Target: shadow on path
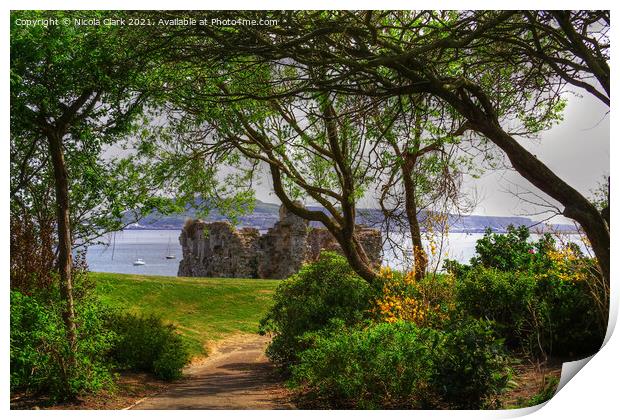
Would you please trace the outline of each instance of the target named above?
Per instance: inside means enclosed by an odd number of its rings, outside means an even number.
[[[284,388],[273,367],[266,357],[264,352],[269,338],[254,335],[243,335],[223,342],[210,357],[201,364],[188,369],[186,378],[170,386],[167,390],[136,405],[133,409],[162,409],[290,409],[295,408],[290,401],[288,392]]]

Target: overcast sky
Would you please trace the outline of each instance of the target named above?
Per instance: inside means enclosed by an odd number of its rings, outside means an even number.
[[[560,177],[587,197],[591,195],[590,191],[598,186],[603,177],[609,175],[610,167],[610,128],[608,108],[593,96],[585,94],[583,98],[569,96],[564,118],[560,124],[543,133],[538,140],[523,139],[521,143]],[[538,191],[514,171],[499,171],[487,174],[482,179],[469,183],[477,188],[482,199],[474,213],[496,215],[518,215],[536,212],[535,208],[519,199],[506,190],[514,190],[513,183],[533,191]]]
[[[538,140],[521,139],[520,143],[533,153],[561,178],[587,197],[602,179],[609,174],[610,162],[609,142],[610,138],[610,128],[608,108],[589,94],[581,98],[571,94],[567,98],[568,102],[562,122],[540,135]],[[519,189],[540,192],[513,170],[500,170],[485,173],[480,179],[466,179],[464,187],[469,190],[475,189],[479,202],[473,213],[483,215],[514,216],[526,215],[538,221],[549,215],[534,215],[544,209],[527,203],[517,197],[511,192]],[[278,199],[272,191],[270,180],[265,176],[256,190],[257,198],[266,202],[279,203]],[[359,203],[359,207],[375,207],[371,198],[365,198]],[[558,216],[553,222],[562,223],[568,220]]]

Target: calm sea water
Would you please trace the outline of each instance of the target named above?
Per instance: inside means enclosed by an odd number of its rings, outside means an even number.
[[[179,262],[182,258],[182,251],[179,242],[180,230],[126,230],[108,235],[105,239],[108,245],[98,245],[89,247],[87,254],[87,261],[90,271],[173,276],[177,275]],[[446,258],[454,259],[464,263],[474,256],[476,241],[482,237],[482,233],[450,233],[444,240],[443,247],[441,243],[436,244],[437,252],[435,257],[431,257],[431,267],[437,266],[441,268],[442,260]],[[385,247],[383,264],[399,269],[407,269],[411,264],[410,259],[400,251]],[[403,239],[398,241],[404,249],[411,248],[411,241]],[[133,262],[138,258],[144,259],[146,265],[134,267]],[[570,235],[570,240],[576,242],[583,248],[583,244],[576,235]],[[168,254],[176,255],[176,259],[165,259]],[[430,256],[428,241],[424,241]],[[533,240],[538,235],[532,235]]]
[[[109,245],[97,245],[89,247],[86,254],[89,270],[99,272],[110,272],[130,274],[140,274],[176,276],[178,271],[179,262],[182,258],[182,252],[179,240],[180,230],[126,230],[107,235],[104,239]],[[133,262],[139,258],[143,259],[147,265],[139,266],[134,266]],[[176,259],[165,259],[169,253],[175,255]]]

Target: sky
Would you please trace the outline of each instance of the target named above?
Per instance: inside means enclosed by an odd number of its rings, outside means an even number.
[[[520,139],[520,143],[535,155],[562,179],[587,197],[591,196],[591,190],[595,188],[610,171],[610,121],[607,107],[591,95],[585,95],[581,98],[572,95],[567,97],[568,101],[563,121],[544,133],[536,140]],[[470,180],[468,184],[477,188],[482,200],[473,213],[495,215],[527,215],[541,210],[521,201],[507,190],[515,190],[514,184],[533,191],[539,191],[513,170],[489,173],[479,180]]]
[[[610,121],[607,107],[588,93],[580,97],[569,93],[563,121],[543,133],[536,139],[518,139],[520,143],[535,155],[562,179],[587,197],[610,171]],[[550,214],[538,214],[546,208],[533,205],[515,196],[514,192],[527,190],[541,193],[515,171],[502,169],[494,171],[487,171],[480,179],[466,178],[463,187],[466,191],[475,191],[479,202],[471,214],[499,216],[527,216],[535,220],[546,219]],[[273,192],[269,178],[265,176],[259,182],[256,189],[256,197],[263,202],[280,203]],[[374,207],[372,198],[366,197],[358,203],[359,208]],[[569,220],[560,216],[550,220],[556,223],[565,223]]]

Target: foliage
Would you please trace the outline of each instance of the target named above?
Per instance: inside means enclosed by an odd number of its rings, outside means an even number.
[[[153,373],[162,379],[171,380],[181,377],[183,368],[189,360],[189,355],[181,336],[175,333],[174,325],[163,323],[161,319],[154,316],[143,317],[131,314],[115,313],[108,321],[108,327],[118,335],[118,340],[111,353],[112,358],[120,368],[140,370]]]
[[[465,323],[448,332],[419,327],[411,323],[399,321],[394,323],[380,323],[364,329],[347,328],[342,324],[322,332],[308,334],[305,339],[312,342],[312,346],[300,354],[300,363],[293,368],[292,384],[301,387],[319,403],[334,408],[354,407],[359,408],[425,408],[436,407],[479,408],[492,396],[500,392],[506,384],[508,376],[500,342],[494,339],[487,325],[481,322]]]
[[[433,326],[438,327],[448,320],[455,307],[452,279],[450,276],[429,276],[416,281],[416,273],[412,271],[404,274],[393,271],[388,267],[382,267],[379,274],[382,285],[381,293],[375,301],[372,311],[376,319],[390,323],[398,321],[405,321],[414,323],[420,326]]]
[[[17,290],[11,290],[11,324],[10,339],[11,361],[11,390],[45,394],[53,401],[65,400],[106,389],[114,389],[114,370],[121,368],[143,368],[164,379],[173,379],[179,376],[181,369],[188,360],[188,353],[180,336],[173,331],[172,327],[153,317],[142,317],[124,313],[108,305],[91,277],[82,270],[74,268],[77,339],[77,351],[71,352],[61,314],[63,306],[56,281],[49,287],[35,291],[31,290],[29,296]],[[68,362],[72,357],[75,361],[73,369]]]
[[[595,298],[586,281],[564,280],[558,277],[550,277],[537,280],[537,293],[540,303],[540,307],[538,316],[540,320],[538,329],[540,330],[539,346],[546,352],[551,354],[583,357],[591,355],[600,349],[606,333],[606,323],[600,323],[600,314],[595,302]]]
[[[550,234],[545,234],[536,242],[528,242],[530,235],[529,229],[525,226],[516,227],[509,225],[505,234],[495,234],[488,228],[483,237],[476,242],[476,256],[470,262],[471,266],[481,265],[485,267],[492,267],[504,271],[523,271],[531,269],[541,271],[549,267],[547,252],[554,249],[555,242]]]
[[[493,320],[498,335],[506,338],[507,342],[511,347],[518,346],[524,338],[536,332],[535,322],[539,317],[533,318],[537,311],[536,280],[527,273],[520,273],[504,272],[495,268],[475,267],[468,271],[466,275],[457,280],[457,300],[460,308],[470,315],[478,318]]]
[[[11,291],[11,335],[10,339],[11,359],[11,390],[22,390],[47,393],[52,400],[59,401],[113,386],[113,378],[106,355],[115,344],[116,335],[105,327],[106,308],[100,306],[96,299],[80,299],[75,306],[79,313],[76,319],[78,339],[76,352],[71,354],[60,312],[61,304],[58,297],[51,300],[42,297],[28,296],[16,291]],[[70,357],[74,357],[76,362],[73,368],[69,368],[67,361]]]
[[[119,146],[148,132],[149,118],[154,116],[164,78],[161,66],[156,65],[159,56],[145,38],[145,34],[122,25],[78,25],[73,21],[86,18],[102,20],[118,16],[111,11],[44,11],[22,10],[11,12],[10,44],[11,136],[11,214],[22,218],[24,211],[45,220],[54,217],[56,200],[54,191],[58,178],[54,171],[50,151],[48,147],[52,137],[59,137],[64,167],[67,171],[72,241],[78,245],[97,240],[106,232],[118,230],[154,209],[167,211],[170,201],[156,196],[162,188],[148,172],[140,170],[140,162],[132,156],[112,157],[119,153],[108,153],[112,145]],[[49,19],[72,22],[64,25],[18,25],[19,20]]]
[[[541,390],[526,401],[522,406],[526,407],[538,405],[548,401],[554,396],[559,384],[559,378],[555,376],[545,376],[543,379],[543,385]]]
[[[602,212],[603,212],[606,208],[608,212],[610,197],[610,176],[604,176],[597,184],[597,185],[594,189],[590,191],[590,200],[597,209]],[[608,223],[610,221],[607,219]]]
[[[437,387],[445,402],[453,408],[479,408],[483,406],[493,406],[498,402],[490,399],[502,392],[507,387],[510,376],[507,366],[509,362],[504,352],[503,339],[496,339],[492,326],[488,322],[471,320],[459,320],[447,328],[442,345],[435,354],[437,374],[433,379],[433,384]]]
[[[274,337],[267,350],[267,354],[273,362],[282,367],[286,367],[297,360],[297,354],[307,346],[302,338],[305,333],[320,330],[330,325],[330,320],[339,319],[347,325],[353,325],[367,318],[372,296],[372,288],[353,271],[344,257],[332,252],[322,252],[318,261],[303,266],[299,272],[280,283],[274,296],[274,305],[260,323],[261,333],[273,333]]]
[[[561,355],[588,355],[599,348],[605,333],[606,322],[602,322],[598,303],[602,298],[590,286],[598,276],[592,260],[584,257],[577,245],[569,243],[563,247],[555,248],[553,238],[545,234],[536,244],[528,242],[529,234],[525,227],[511,228],[506,235],[488,233],[478,241],[476,248],[478,255],[471,259],[471,267],[450,262],[449,267],[456,278],[457,299],[459,308],[469,315],[494,321],[496,331],[499,336],[505,337],[509,346],[536,353],[540,352]]]
[[[326,332],[307,335],[305,339],[312,342],[312,346],[301,353],[299,365],[294,367],[291,383],[297,386],[303,386],[313,398],[335,408],[351,407],[358,408],[422,408],[431,404],[432,392],[428,388],[433,372],[433,353],[439,338],[437,331],[421,329],[411,323],[397,322],[393,324],[382,323],[367,329],[347,329],[342,325]]]

